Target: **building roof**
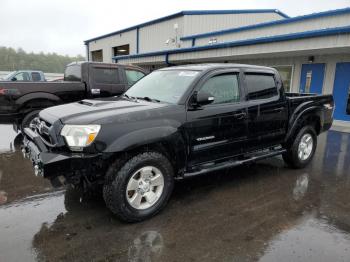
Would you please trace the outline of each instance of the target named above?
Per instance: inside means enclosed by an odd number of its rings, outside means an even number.
[[[209,32],[200,34],[185,36],[180,38],[180,40],[190,40],[194,39],[221,35],[229,33],[233,33],[237,32],[244,31],[277,25],[285,24],[302,21],[310,19],[325,17],[335,15],[339,15],[343,14],[350,13],[350,9],[349,7],[347,8],[339,9],[321,12],[305,15],[293,17],[292,18],[288,17],[289,18],[273,21],[267,22],[251,25],[235,28],[228,29]]]
[[[186,48],[173,49],[160,51],[130,55],[116,56],[112,59],[119,60],[130,59],[135,58],[155,56],[164,55],[168,56],[170,54],[184,53],[200,51],[226,48],[251,45],[269,43],[286,41],[317,37],[336,35],[349,34],[350,32],[350,26],[343,26],[345,27],[340,27],[323,29],[313,30],[295,33],[285,34],[265,37],[261,37],[252,39],[239,40],[235,41],[214,44],[201,46],[197,46]]]
[[[169,20],[175,18],[187,15],[203,15],[218,14],[216,15],[223,14],[234,14],[267,13],[274,13],[278,14],[282,17],[285,18],[289,18],[289,16],[282,12],[277,9],[246,9],[244,10],[191,10],[183,11],[166,16],[133,26],[113,32],[93,38],[84,41],[85,44],[88,44],[90,42],[105,38],[111,36],[119,34],[146,26],[150,25]]]

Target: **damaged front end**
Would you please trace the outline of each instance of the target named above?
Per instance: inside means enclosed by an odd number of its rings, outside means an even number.
[[[102,153],[72,152],[68,150],[63,150],[65,146],[57,146],[59,143],[57,137],[49,135],[53,132],[54,125],[50,126],[44,125],[46,123],[37,119],[31,124],[31,128],[24,128],[24,137],[22,151],[24,157],[30,159],[33,165],[35,175],[49,179],[54,187],[59,187],[63,184],[71,184],[75,186],[82,186],[85,188],[93,187],[101,181],[105,173],[102,167],[106,165],[102,164],[105,160]]]

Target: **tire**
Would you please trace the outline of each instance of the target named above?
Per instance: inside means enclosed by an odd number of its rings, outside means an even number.
[[[294,141],[290,145],[287,149],[286,153],[282,154],[283,159],[287,165],[293,168],[302,168],[308,165],[308,164],[312,159],[314,155],[317,145],[317,136],[315,130],[312,126],[306,126],[301,128],[295,137]],[[300,152],[299,147],[301,147],[301,151],[303,151],[303,153]],[[310,145],[310,140],[313,145]],[[308,143],[305,143],[307,139]]]
[[[32,111],[26,114],[21,123],[20,127],[22,134],[24,130],[24,128],[30,127],[29,126],[30,124],[33,119],[39,115],[37,114],[41,111],[39,110],[36,110]]]
[[[155,215],[163,209],[168,202],[174,186],[174,173],[172,165],[164,155],[156,152],[143,152],[131,158],[118,167],[118,164],[113,164],[106,173],[105,184],[103,190],[103,196],[107,207],[121,220],[127,222],[138,222],[149,218]]]

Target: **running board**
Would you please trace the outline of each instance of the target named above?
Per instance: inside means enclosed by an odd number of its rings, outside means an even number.
[[[259,155],[254,156],[241,160],[229,160],[215,165],[209,166],[210,167],[203,165],[202,168],[201,168],[191,172],[185,172],[184,174],[184,178],[190,177],[203,174],[210,172],[217,171],[219,170],[233,167],[256,161],[275,156],[279,155],[287,151],[284,149],[279,149],[271,152],[271,151],[267,153],[263,153]]]

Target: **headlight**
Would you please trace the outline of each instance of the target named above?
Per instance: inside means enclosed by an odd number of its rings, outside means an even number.
[[[85,147],[89,146],[95,139],[100,129],[100,125],[65,125],[61,131],[61,135],[65,138],[66,142],[72,151],[80,151]]]

